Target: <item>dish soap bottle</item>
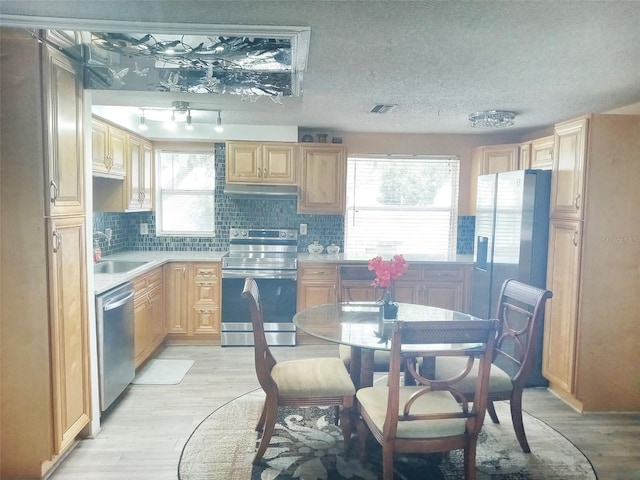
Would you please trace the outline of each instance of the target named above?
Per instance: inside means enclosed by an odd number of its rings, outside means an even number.
[[[93,252],[93,257],[94,263],[98,263],[101,259],[102,255],[101,249],[97,241],[96,240]]]

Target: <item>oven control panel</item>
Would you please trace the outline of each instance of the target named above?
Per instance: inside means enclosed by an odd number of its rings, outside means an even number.
[[[281,239],[282,240],[297,240],[298,236],[298,233],[296,229],[256,229],[230,228],[230,240],[233,241],[234,239],[253,240],[253,239],[258,240],[270,239],[275,240]]]

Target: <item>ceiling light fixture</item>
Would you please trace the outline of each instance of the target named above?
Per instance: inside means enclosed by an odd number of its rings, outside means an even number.
[[[142,113],[142,114],[140,118],[140,122],[138,128],[142,131],[146,131],[148,130],[148,126],[146,125],[146,121],[145,112],[143,108]]]
[[[476,128],[502,128],[514,125],[515,121],[515,113],[510,111],[491,110],[489,111],[482,111],[473,113],[469,115],[469,126]]]
[[[215,131],[219,133],[222,133],[224,130],[222,126],[221,113],[220,109],[219,111],[218,109],[218,114],[216,122]]]

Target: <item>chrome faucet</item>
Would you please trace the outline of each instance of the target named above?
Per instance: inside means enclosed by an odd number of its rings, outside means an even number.
[[[107,248],[110,247],[111,240],[112,236],[112,232],[111,228],[107,228],[106,227],[105,232],[98,231],[94,231],[93,235],[94,243],[97,244],[98,242],[98,238],[102,238],[106,240],[106,244]]]

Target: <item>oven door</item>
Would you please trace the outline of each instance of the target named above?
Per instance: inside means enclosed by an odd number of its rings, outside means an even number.
[[[294,346],[296,342],[296,335],[293,317],[296,312],[297,285],[295,278],[267,278],[257,275],[251,275],[258,285],[263,313],[264,325],[266,340],[269,345],[281,345]],[[253,346],[253,331],[249,311],[246,304],[241,297],[247,275],[226,274],[223,270],[222,287],[221,338],[221,346]]]

